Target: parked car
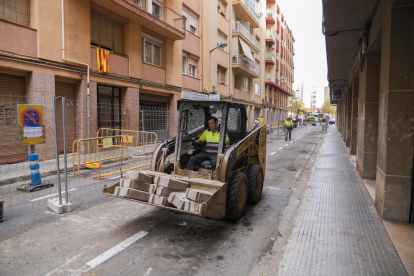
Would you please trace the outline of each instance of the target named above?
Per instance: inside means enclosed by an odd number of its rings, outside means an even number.
[[[329,125],[334,125],[335,123],[335,119],[331,118],[329,121]]]
[[[317,126],[316,125],[317,120],[315,116],[308,116],[307,119],[307,121],[311,121],[313,126]],[[313,123],[314,122],[316,123]]]

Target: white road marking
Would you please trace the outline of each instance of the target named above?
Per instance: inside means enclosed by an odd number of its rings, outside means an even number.
[[[58,193],[54,193],[56,194],[53,194],[37,198],[30,200],[32,202],[37,201],[42,199],[47,198],[58,195]],[[78,188],[74,188],[69,190],[68,191],[68,192],[76,190]],[[66,191],[62,191],[62,194],[66,193],[64,192]]]
[[[146,271],[145,275],[149,275],[151,273],[152,269],[151,267]]]
[[[121,177],[119,176],[115,176],[117,177],[108,178],[106,179],[111,180],[116,179]]]
[[[65,266],[66,266],[73,261],[86,252],[87,251],[83,251],[83,252],[66,261],[66,262],[54,270],[45,275],[46,276],[52,275],[53,274]]]
[[[273,152],[269,154],[269,156],[273,155],[277,152]]]
[[[129,246],[146,235],[148,234],[148,232],[142,231],[141,231],[136,234],[125,240],[92,260],[85,264],[88,268],[88,270],[95,268],[95,267],[109,259]]]
[[[282,147],[277,150],[279,150],[283,149],[283,147]]]
[[[289,144],[293,143],[293,141],[289,143]]]

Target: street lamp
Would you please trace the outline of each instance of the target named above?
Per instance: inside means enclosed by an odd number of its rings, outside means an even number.
[[[210,51],[211,54],[215,49],[220,48],[225,48],[227,45],[227,43],[220,43],[217,47],[211,50]]]

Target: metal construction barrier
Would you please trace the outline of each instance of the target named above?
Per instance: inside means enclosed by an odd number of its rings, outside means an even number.
[[[123,146],[125,147],[137,149],[154,150],[157,145],[158,135],[154,132],[150,132],[130,130],[117,129],[105,128],[100,128],[97,133],[97,137],[121,136],[124,136],[123,142]],[[115,147],[119,147],[122,145],[114,144]],[[103,145],[98,145],[101,146]]]
[[[121,135],[111,136],[100,137],[85,139],[75,140],[72,145],[73,174],[75,175],[76,165],[78,170],[78,175],[80,175],[80,169],[85,166],[92,168],[95,166],[102,166],[96,162],[108,161],[109,160],[120,159],[120,161],[122,166],[122,160],[124,157],[128,158],[129,163],[129,154],[128,147],[124,145],[127,144],[125,136]],[[92,147],[88,146],[90,143]],[[77,164],[75,164],[75,157],[76,161]],[[97,145],[94,148],[93,145]]]

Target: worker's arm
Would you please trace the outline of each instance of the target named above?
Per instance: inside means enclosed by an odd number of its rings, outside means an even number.
[[[226,133],[226,137],[225,141],[226,145],[230,145],[230,140],[228,134],[229,133]]]
[[[207,130],[206,129],[197,141],[195,142],[200,143],[207,141],[206,140],[206,134]]]

